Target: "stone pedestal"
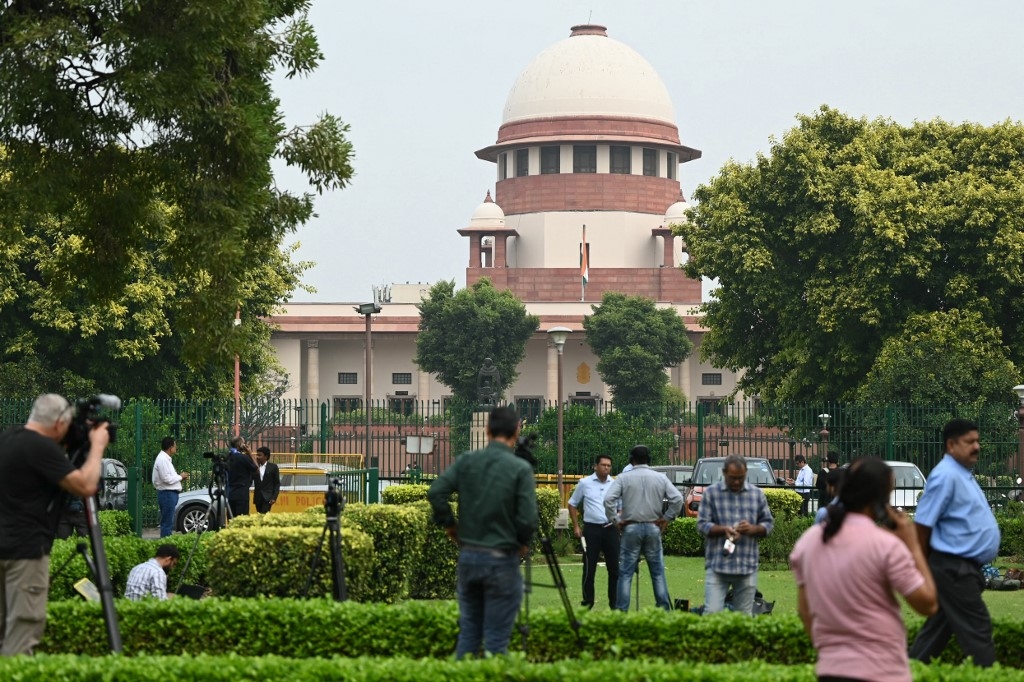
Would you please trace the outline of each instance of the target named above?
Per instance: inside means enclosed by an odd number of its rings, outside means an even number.
[[[490,410],[478,410],[473,413],[471,425],[470,442],[470,449],[475,450],[485,448],[488,442],[487,433],[487,428],[490,412]]]

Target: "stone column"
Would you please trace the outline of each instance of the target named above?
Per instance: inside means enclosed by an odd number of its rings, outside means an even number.
[[[507,267],[507,259],[506,255],[507,247],[506,242],[507,236],[503,234],[497,234],[492,236],[494,247],[493,267],[498,268],[503,268]]]
[[[429,402],[430,398],[429,385],[430,387],[430,376],[428,372],[420,370],[418,373],[417,400],[422,402]]]
[[[673,268],[675,264],[674,249],[674,245],[675,235],[667,234],[663,236],[664,250],[663,263],[665,267]]]
[[[318,340],[306,340],[307,352],[306,388],[307,398],[319,400],[321,397],[319,394],[319,359]]]

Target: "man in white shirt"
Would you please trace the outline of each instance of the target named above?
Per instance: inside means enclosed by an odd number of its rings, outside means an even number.
[[[188,478],[188,472],[177,473],[170,458],[176,453],[176,443],[174,437],[164,437],[161,442],[162,449],[155,459],[152,475],[152,482],[157,491],[160,519],[160,537],[165,537],[171,535],[173,530],[174,511],[177,505],[179,494],[182,489],[182,481]]]
[[[583,596],[582,606],[592,608],[594,604],[594,582],[599,557],[603,552],[608,574],[608,593],[609,607],[615,610],[619,562],[619,532],[615,524],[607,521],[604,505],[604,495],[613,480],[609,475],[612,467],[611,456],[600,455],[595,458],[593,474],[580,480],[568,502],[569,515],[576,537],[583,539],[584,553]],[[578,511],[582,504],[583,520],[581,525]]]
[[[170,571],[177,563],[180,556],[180,550],[174,545],[166,544],[158,547],[154,558],[132,568],[128,576],[125,592],[125,597],[136,602],[146,597],[154,597],[161,600],[166,599],[170,596],[167,592],[167,576]]]
[[[794,459],[799,471],[795,481],[791,478],[787,479],[787,483],[791,485],[795,485],[796,492],[801,495],[802,501],[800,515],[805,517],[809,512],[809,504],[811,496],[811,491],[814,484],[814,473],[810,466],[807,464],[805,456],[801,454],[797,454]]]

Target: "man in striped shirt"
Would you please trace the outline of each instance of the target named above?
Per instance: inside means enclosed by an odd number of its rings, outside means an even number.
[[[132,568],[128,576],[125,593],[125,597],[133,601],[137,601],[147,597],[154,597],[161,600],[167,599],[169,595],[167,591],[167,575],[176,564],[181,554],[175,545],[165,544],[158,547],[154,558]]]

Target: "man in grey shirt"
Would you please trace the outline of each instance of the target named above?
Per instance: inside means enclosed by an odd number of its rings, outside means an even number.
[[[672,609],[665,577],[661,536],[666,526],[679,515],[683,505],[683,497],[667,476],[650,468],[650,452],[646,445],[637,445],[631,450],[630,458],[634,465],[631,470],[620,475],[605,493],[604,504],[608,522],[617,522],[622,531],[616,608],[628,612],[633,575],[637,568],[640,552],[644,553],[652,580],[656,605],[666,610]],[[617,509],[621,499],[621,514],[617,519]]]

